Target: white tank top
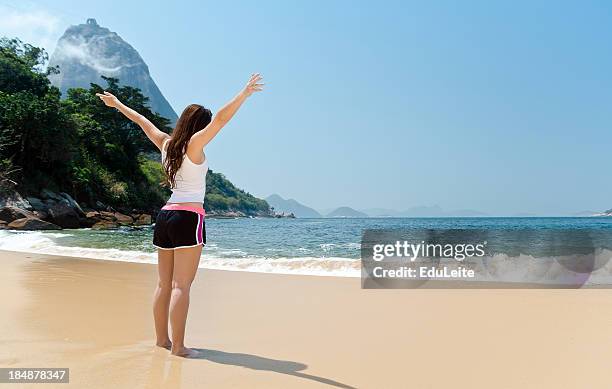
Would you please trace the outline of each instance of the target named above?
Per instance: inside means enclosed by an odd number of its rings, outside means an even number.
[[[206,177],[208,170],[208,161],[207,157],[201,164],[194,164],[185,153],[181,166],[177,172],[175,178],[175,187],[171,188],[172,194],[168,201],[170,203],[193,202],[203,202],[206,190]],[[161,154],[162,165],[164,164],[166,156],[166,145],[169,139],[163,142]]]

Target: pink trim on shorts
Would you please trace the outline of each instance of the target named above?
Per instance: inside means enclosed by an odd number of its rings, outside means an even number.
[[[196,240],[198,244],[203,244],[203,230],[204,216],[202,215],[198,215],[198,224],[196,230]]]
[[[205,210],[202,208],[195,207],[191,206],[185,206],[177,204],[167,204],[162,207],[162,210],[181,210],[194,212],[200,215],[205,216]]]

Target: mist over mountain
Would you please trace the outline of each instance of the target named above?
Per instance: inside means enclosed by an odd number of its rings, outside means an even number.
[[[149,104],[152,110],[169,119],[174,124],[177,119],[177,115],[151,77],[147,65],[136,50],[116,33],[98,25],[95,19],[88,19],[86,23],[69,27],[59,40],[56,48],[49,60],[49,67],[59,66],[60,73],[49,75],[50,82],[61,90],[64,97],[67,89],[78,87],[89,88],[90,82],[101,84],[101,76],[118,78],[121,84],[139,88],[145,96],[149,97]]]

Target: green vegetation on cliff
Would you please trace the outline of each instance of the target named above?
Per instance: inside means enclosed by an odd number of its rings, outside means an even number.
[[[43,50],[16,40],[3,38],[0,42],[0,184],[12,181],[23,195],[36,195],[44,188],[69,193],[78,201],[94,209],[99,201],[118,209],[137,209],[153,211],[161,206],[169,195],[169,190],[159,184],[165,180],[156,147],[148,140],[139,127],[128,120],[116,110],[108,109],[94,96],[104,88],[92,83],[89,89],[78,88],[68,90],[66,99],[61,99],[59,90],[49,84],[48,74],[60,71],[53,68],[43,70],[48,58]],[[210,212],[236,211],[249,215],[268,215],[271,209],[266,202],[238,189],[220,174],[210,172],[207,180],[208,188],[205,203]],[[117,79],[103,77],[106,84],[104,89],[110,91],[129,106],[144,115],[163,131],[170,132],[169,120],[151,111],[148,105],[148,99],[139,89],[120,85]]]
[[[206,209],[211,211],[222,212],[238,210],[248,215],[271,213],[268,203],[264,200],[257,198],[242,190],[237,188],[220,173],[216,173],[211,170],[207,176],[207,192],[205,202]]]

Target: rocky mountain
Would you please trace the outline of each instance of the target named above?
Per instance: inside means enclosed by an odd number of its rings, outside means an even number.
[[[176,123],[177,115],[151,77],[147,65],[136,50],[116,33],[98,25],[95,19],[88,19],[86,23],[69,27],[59,40],[56,48],[49,60],[49,67],[58,66],[61,73],[49,75],[52,84],[58,87],[64,96],[69,88],[79,87],[88,88],[91,82],[101,84],[101,76],[118,78],[121,84],[139,88],[148,99],[152,110]]]
[[[326,217],[340,217],[355,218],[359,218],[368,217],[368,215],[362,212],[353,209],[349,207],[343,206],[345,207],[340,207],[327,214]]]
[[[285,199],[280,196],[275,194],[269,196],[265,199],[268,203],[268,204],[274,208],[275,212],[286,214],[293,214],[299,218],[320,218],[323,216],[314,209],[304,205],[293,199]]]

